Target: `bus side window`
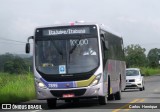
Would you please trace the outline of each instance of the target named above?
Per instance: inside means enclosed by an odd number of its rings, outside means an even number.
[[[108,58],[108,49],[106,47],[106,43],[104,41],[104,58],[106,62]]]
[[[102,55],[103,61],[105,56],[104,55],[104,43],[102,39],[101,40],[101,45]]]
[[[108,55],[107,50],[105,44],[106,43],[102,40],[101,39],[102,50],[102,54],[104,62],[108,61],[107,60]]]

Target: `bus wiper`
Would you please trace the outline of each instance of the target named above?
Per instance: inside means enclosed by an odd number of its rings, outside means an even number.
[[[74,47],[69,51],[69,55],[70,53],[71,55],[77,46],[75,44]]]
[[[75,49],[76,49],[77,45],[73,45],[75,46],[69,51],[69,54],[72,54]],[[80,40],[79,38],[78,42],[78,44]]]

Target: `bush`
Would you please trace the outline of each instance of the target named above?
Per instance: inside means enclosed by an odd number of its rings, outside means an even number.
[[[143,67],[139,67],[141,70],[143,75],[144,73],[146,77],[147,76],[148,76],[160,74],[160,69],[159,68],[155,68]]]
[[[0,103],[14,103],[30,100],[35,98],[35,93],[34,82],[33,75],[29,74],[18,75],[12,74],[13,75],[6,73],[0,73],[0,89],[1,87],[0,92]]]

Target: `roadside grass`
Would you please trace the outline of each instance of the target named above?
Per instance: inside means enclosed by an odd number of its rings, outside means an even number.
[[[35,98],[35,93],[34,82],[33,75],[29,74],[12,74],[4,73],[0,73],[0,103],[16,103],[24,101],[27,101]]]
[[[139,67],[141,70],[143,75],[144,73],[145,76],[149,76],[156,75],[160,74],[160,68],[155,68],[143,67]]]

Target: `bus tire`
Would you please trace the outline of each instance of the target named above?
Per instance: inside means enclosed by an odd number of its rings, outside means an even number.
[[[113,96],[115,96],[115,100],[121,100],[121,91],[119,91]]]
[[[106,105],[107,101],[107,97],[105,96],[99,96],[98,99],[99,104],[102,105]]]
[[[114,95],[113,94],[109,94],[108,96],[108,100],[114,100]]]
[[[120,82],[119,87],[119,91],[115,93],[117,94],[114,94],[115,100],[121,100],[121,82]]]
[[[47,99],[47,104],[49,109],[57,108],[56,107],[57,100],[55,99]]]
[[[108,76],[108,100],[113,100],[114,99],[114,95],[110,93],[110,85],[111,87],[110,82],[110,76]]]

